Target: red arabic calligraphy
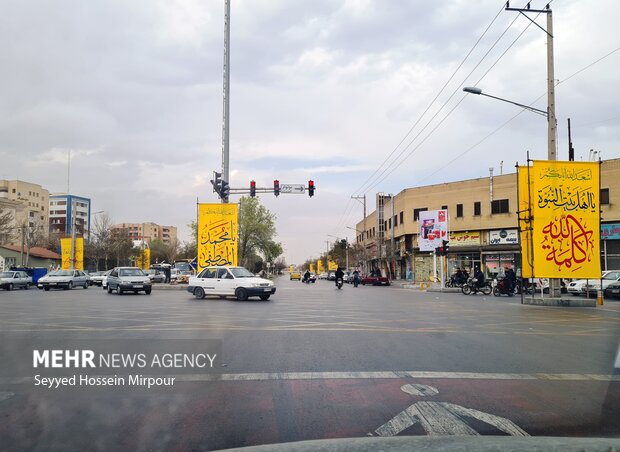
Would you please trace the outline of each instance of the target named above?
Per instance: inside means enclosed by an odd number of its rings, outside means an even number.
[[[542,232],[544,235],[541,244],[543,250],[547,250],[546,260],[554,262],[558,267],[559,272],[564,266],[567,270],[586,262],[590,262],[593,257],[594,243],[593,239],[594,231],[590,229],[579,219],[571,215],[563,215],[558,219],[556,218],[543,227]]]

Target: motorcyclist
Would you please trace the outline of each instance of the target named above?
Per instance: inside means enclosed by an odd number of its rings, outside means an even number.
[[[309,270],[305,270],[307,271],[304,273],[302,282],[308,282],[310,278],[310,274]]]
[[[352,275],[353,277],[354,288],[355,287],[357,287],[360,281],[360,275],[358,270],[354,270]]]
[[[338,283],[339,280],[343,280],[344,274],[343,270],[339,267],[338,267],[335,273],[335,283],[337,287]]]
[[[509,292],[513,292],[516,286],[516,275],[513,269],[506,266],[505,271],[505,278],[507,285],[507,289]]]
[[[477,281],[476,282],[477,287],[481,288],[484,284],[484,275],[480,268],[476,267],[474,273],[474,277]]]

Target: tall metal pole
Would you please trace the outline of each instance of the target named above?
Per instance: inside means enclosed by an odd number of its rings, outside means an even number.
[[[225,0],[225,23],[224,44],[223,97],[223,116],[222,139],[222,181],[229,182],[229,116],[230,76],[230,0]],[[228,197],[222,197],[222,203],[228,203]]]
[[[395,239],[394,235],[395,229],[395,217],[394,212],[395,214],[394,203],[394,196],[395,195],[391,194],[391,232],[390,255],[389,274],[392,275],[390,279],[394,279],[395,267],[394,259],[395,253]]]
[[[75,270],[76,241],[76,235],[75,212],[75,204],[74,199],[71,195],[71,254],[71,268]]]
[[[556,143],[557,123],[555,111],[555,94],[554,63],[553,40],[553,28],[552,13],[550,9],[547,15],[547,61],[548,83],[548,160],[557,160],[556,153]]]

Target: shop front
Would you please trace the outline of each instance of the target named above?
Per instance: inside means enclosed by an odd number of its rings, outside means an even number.
[[[475,267],[481,267],[481,231],[468,231],[466,232],[450,232],[449,253],[447,257],[447,275],[448,279],[452,275],[459,269],[466,270],[470,275]]]
[[[613,224],[601,224],[601,238],[602,242],[601,249],[601,258],[602,260],[601,265],[603,270],[616,270],[620,269],[620,223]]]
[[[519,238],[518,229],[507,229],[493,230],[489,231],[488,245],[483,248],[482,254],[485,277],[489,279],[494,279],[499,275],[503,275],[506,269],[510,268],[514,270],[516,274],[520,274],[519,255]]]

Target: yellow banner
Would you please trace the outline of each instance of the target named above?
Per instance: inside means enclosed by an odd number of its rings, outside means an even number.
[[[319,274],[324,272],[324,267],[323,260],[319,259],[317,262],[317,271]]]
[[[238,204],[230,204],[199,204],[198,209],[198,272],[209,266],[237,266],[238,242]]]
[[[293,273],[295,268],[294,265],[290,265],[289,270],[290,273]]]
[[[530,171],[530,177],[532,184],[532,208],[534,220],[532,241],[534,245],[534,271],[536,277],[555,278],[592,278],[596,279],[601,277],[600,257],[600,214],[599,210],[600,180],[600,164],[595,162],[535,161]]]
[[[310,263],[309,266],[309,270],[311,273],[315,273],[315,267],[313,263]]]
[[[338,269],[338,264],[330,259],[328,259],[328,271],[334,271]]]
[[[75,266],[73,267],[71,262],[72,244],[72,238],[60,238],[61,246],[61,269],[70,269],[74,268],[80,270],[84,270],[83,254],[84,256],[84,243],[83,238],[75,238]]]
[[[135,266],[139,268],[144,270],[148,270],[150,267],[150,249],[146,248],[146,249],[142,250],[142,252],[137,255],[135,259]]]
[[[521,277],[526,278],[530,278],[534,277],[533,265],[532,246],[532,222],[531,224],[532,213],[529,209],[529,200],[533,195],[531,191],[531,168],[528,175],[528,167],[520,166],[517,171],[518,183],[518,201],[520,236],[521,258]]]

